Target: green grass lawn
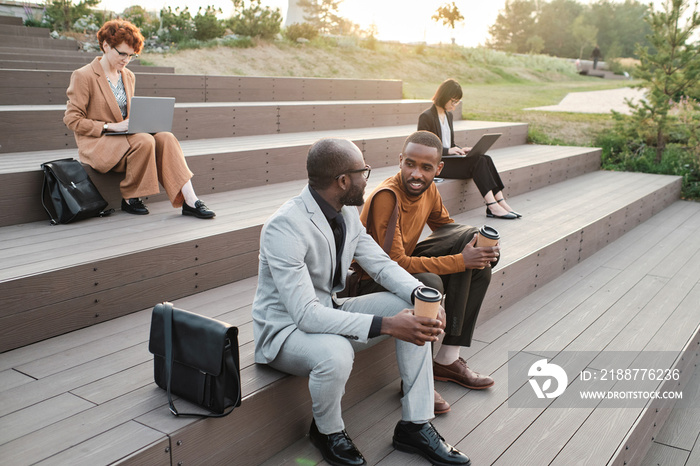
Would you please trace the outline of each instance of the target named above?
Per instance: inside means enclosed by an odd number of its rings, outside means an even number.
[[[403,81],[403,98],[430,99],[441,82],[450,77],[460,81],[464,91],[463,118],[475,120],[524,122],[530,124],[530,135],[533,142],[579,145],[593,145],[597,133],[612,123],[609,115],[563,113],[559,112],[525,111],[526,108],[557,104],[567,93],[608,89],[629,86],[631,81],[605,80],[578,75],[571,61],[540,55],[524,55],[504,53],[482,48],[466,48],[455,46],[420,46],[401,44],[381,43],[372,51],[355,44],[331,45],[323,41],[306,45],[277,42],[260,42],[257,46],[244,49],[234,49],[227,47],[206,48],[165,54],[147,54],[149,64],[175,67],[178,73],[195,74],[206,68],[209,74],[261,76],[300,76],[377,79],[399,79]]]
[[[595,114],[531,111],[524,110],[527,108],[556,105],[570,92],[596,91],[632,86],[637,81],[621,80],[604,80],[596,78],[574,76],[568,80],[547,81],[502,82],[490,84],[477,84],[463,83],[463,118],[472,120],[525,122],[529,124],[529,130],[531,142],[589,146],[593,145],[597,134],[613,125],[610,114]],[[440,82],[414,81],[408,78],[404,80],[404,97],[430,99]]]
[[[612,126],[612,117],[608,114],[597,114],[533,111],[524,109],[558,104],[568,93],[603,90],[631,86],[631,81],[593,80],[589,78],[585,81],[571,81],[514,83],[483,85],[469,85],[463,87],[463,118],[493,121],[515,121],[529,123],[530,139],[534,142],[589,146],[593,145],[596,137],[602,130]]]

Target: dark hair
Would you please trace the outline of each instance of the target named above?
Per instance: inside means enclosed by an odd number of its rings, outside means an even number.
[[[122,20],[113,20],[105,22],[97,33],[97,37],[101,51],[104,51],[103,46],[105,40],[113,48],[123,43],[125,43],[133,49],[136,54],[140,53],[143,47],[144,42],[144,38],[137,27],[128,21]]]
[[[336,176],[352,169],[352,160],[349,155],[352,142],[344,139],[324,138],[314,143],[309,150],[307,158],[307,169],[309,184],[313,189],[324,189],[330,186]]]
[[[460,100],[463,95],[462,89],[459,83],[455,80],[450,78],[441,83],[432,99],[434,104],[439,107],[444,108],[448,101],[455,99]]]
[[[441,161],[442,156],[443,146],[440,138],[433,133],[428,131],[420,130],[422,131],[417,131],[408,136],[405,141],[403,146],[402,153],[405,153],[406,148],[409,143],[413,143],[435,148],[439,156],[438,161]]]

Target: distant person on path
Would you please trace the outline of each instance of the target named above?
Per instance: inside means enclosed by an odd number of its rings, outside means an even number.
[[[130,103],[135,91],[135,75],[125,67],[142,49],[145,40],[137,27],[127,21],[113,20],[105,23],[98,32],[97,36],[103,55],[96,58],[90,63],[73,72],[67,92],[68,101],[63,121],[75,134],[80,160],[102,174],[111,171],[126,174],[120,185],[122,197],[121,209],[130,214],[144,215],[150,213],[140,198],[159,193],[159,181],[163,186],[173,207],[182,207],[182,214],[199,218],[212,218],[216,215],[196,196],[191,180],[193,174],[189,169],[179,143],[171,132],[161,132],[154,135],[145,133],[105,136],[109,132],[123,132],[128,130]]]
[[[366,461],[347,434],[342,416],[341,401],[352,369],[355,352],[369,347],[381,340],[380,335],[387,335],[395,338],[397,362],[404,388],[401,419],[394,428],[393,445],[396,449],[420,454],[434,464],[470,465],[469,458],[445,442],[430,422],[433,417],[433,376],[430,344],[438,339],[444,329],[444,310],[440,310],[438,319],[414,316],[410,309],[416,292],[423,284],[391,260],[365,231],[355,206],[361,205],[370,170],[357,146],[344,139],[322,139],[311,146],[307,159],[308,184],[300,194],[287,202],[265,222],[261,233],[258,284],[252,308],[256,363],[267,364],[278,370],[309,379],[313,418],[310,429],[310,440],[321,452],[327,463],[335,465],[365,465]],[[354,258],[371,277],[390,291],[340,300],[335,294],[345,287],[346,273]]]
[[[591,58],[593,59],[593,69],[597,69],[597,66],[598,62],[602,55],[599,46],[596,44],[591,54]]]
[[[432,99],[433,105],[419,116],[417,129],[431,132],[441,139],[443,148],[441,156],[452,155],[466,155],[468,177],[472,178],[484,199],[487,207],[486,212],[487,217],[505,219],[515,219],[523,216],[516,212],[507,203],[502,192],[505,188],[491,157],[486,155],[468,157],[471,147],[461,148],[455,144],[452,113],[462,99],[463,93],[460,84],[453,79],[447,79],[438,88]]]
[[[494,380],[471,370],[460,356],[460,347],[470,347],[477,318],[491,279],[491,268],[498,263],[500,247],[475,247],[477,228],[455,223],[444,206],[439,192],[433,181],[442,168],[442,144],[438,137],[428,131],[416,131],[407,138],[399,158],[399,173],[383,181],[372,193],[364,204],[361,219],[367,227],[367,231],[378,244],[384,244],[392,214],[398,202],[398,216],[390,249],[390,257],[421,282],[444,293],[447,320],[444,339],[432,365],[435,380],[450,381],[471,389],[484,389],[494,385]],[[384,290],[380,285],[370,280],[361,280],[360,295]],[[418,242],[426,224],[432,231],[431,235]]]

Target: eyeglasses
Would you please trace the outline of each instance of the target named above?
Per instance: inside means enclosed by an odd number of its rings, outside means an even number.
[[[368,180],[369,177],[371,172],[371,166],[367,165],[365,165],[365,167],[361,169],[350,170],[342,173],[334,177],[334,179],[338,179],[342,176],[346,174],[355,173],[361,173],[365,180]]]
[[[451,99],[450,102],[454,105],[458,105],[461,101],[461,99]]]
[[[119,51],[117,48],[113,48],[118,54],[120,58],[126,58],[129,60],[134,59],[132,58],[137,58],[140,56],[137,54],[130,54],[123,52]]]

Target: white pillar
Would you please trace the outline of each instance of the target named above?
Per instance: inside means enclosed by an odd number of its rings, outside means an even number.
[[[297,5],[298,0],[288,0],[288,5],[287,12],[284,25],[285,27],[295,23],[301,23],[305,22],[304,17],[304,12],[302,8]]]

